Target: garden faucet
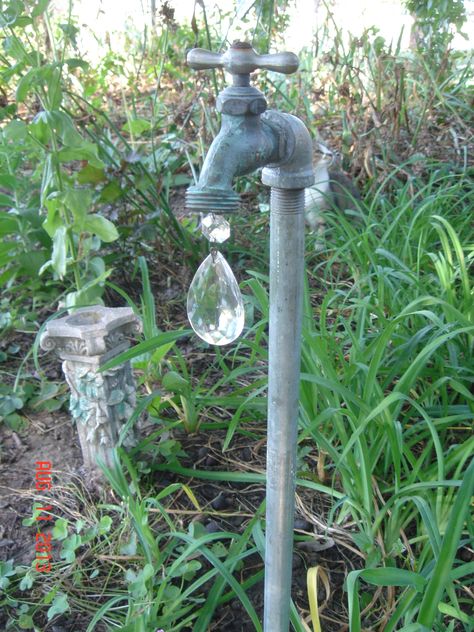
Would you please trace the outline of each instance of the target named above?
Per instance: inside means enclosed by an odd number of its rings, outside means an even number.
[[[304,124],[294,116],[267,109],[267,103],[263,94],[250,84],[250,74],[259,68],[290,74],[298,68],[298,58],[293,54],[258,55],[248,43],[236,42],[223,55],[200,49],[190,50],[187,59],[193,69],[223,68],[233,76],[233,84],[218,95],[216,108],[222,113],[222,125],[208,152],[197,184],[186,191],[186,206],[189,211],[220,213],[230,213],[239,210],[239,196],[231,189],[234,176],[247,174],[263,166],[262,182],[271,187],[270,224],[269,378],[268,397],[267,474],[266,498],[264,632],[288,632],[289,625],[295,496],[296,457],[304,255],[304,190],[314,183],[311,138]]]
[[[288,74],[295,72],[298,66],[298,58],[292,53],[258,55],[247,42],[235,42],[223,55],[202,49],[192,49],[187,56],[188,65],[195,69],[223,68],[232,75],[233,85],[224,89],[217,97],[216,108],[222,115],[221,129],[208,151],[197,185],[189,188],[186,195],[186,208],[190,211],[212,211],[218,213],[235,212],[239,207],[239,196],[233,191],[232,183],[235,176],[246,174],[265,166],[261,181],[269,186],[287,189],[302,189],[314,183],[312,160],[312,146],[310,136],[304,124],[294,116],[267,109],[267,102],[261,91],[250,85],[250,74],[260,68]]]

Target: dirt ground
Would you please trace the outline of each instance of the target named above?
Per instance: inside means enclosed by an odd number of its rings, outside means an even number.
[[[53,483],[65,487],[77,473],[82,463],[80,449],[75,437],[75,431],[67,413],[43,413],[30,420],[30,425],[25,432],[14,432],[4,425],[0,425],[0,507],[1,511],[0,528],[0,560],[7,560],[13,558],[16,564],[29,565],[35,558],[35,549],[34,528],[22,526],[23,519],[31,517],[35,501],[47,500],[46,492],[37,492],[35,488],[35,462],[40,461],[51,461],[53,468]]]
[[[34,415],[26,430],[15,432],[5,426],[0,426],[0,560],[14,560],[15,565],[30,566],[35,559],[35,526],[23,526],[23,520],[32,516],[33,502],[50,502],[54,507],[55,517],[81,512],[79,488],[87,491],[87,482],[84,478],[81,455],[74,428],[66,412]],[[306,568],[321,565],[331,587],[328,595],[322,581],[319,595],[325,632],[347,631],[343,582],[348,571],[360,566],[361,560],[350,549],[346,539],[339,540],[322,533],[316,524],[318,515],[324,510],[324,500],[304,491],[305,497],[298,497],[296,521],[297,534],[316,533],[314,541],[296,543],[293,560],[293,597],[299,608],[308,611],[306,582]],[[202,481],[197,479],[185,479],[172,472],[157,472],[155,476],[160,487],[177,480],[189,484],[202,507],[218,509],[233,515],[222,519],[199,514],[186,516],[181,527],[185,530],[191,520],[200,520],[208,531],[230,530],[236,533],[241,532],[264,498],[264,485],[248,485]],[[178,437],[186,454],[181,460],[182,467],[224,471],[239,468],[260,471],[264,469],[265,444],[262,440],[256,443],[240,436],[229,451],[222,453],[224,434],[217,431],[190,436],[180,433]],[[253,632],[254,628],[240,602],[236,600],[225,604],[216,611],[210,630],[232,632]],[[56,618],[45,624],[44,632],[79,632],[87,627],[88,622],[82,614],[71,613]],[[35,490],[35,464],[37,460],[53,462],[53,490],[47,494]],[[256,555],[247,559],[243,568],[234,574],[241,583],[250,575],[262,568],[261,557]],[[263,615],[263,581],[248,589],[248,595],[261,619]],[[0,612],[0,629],[5,629],[7,622]],[[183,509],[179,505],[176,514]],[[58,551],[53,550],[53,558]]]
[[[74,428],[68,414],[62,412],[37,414],[29,418],[29,423],[24,431],[14,432],[2,423],[0,427],[0,561],[14,560],[14,566],[20,565],[30,567],[36,560],[35,542],[36,526],[24,526],[23,520],[32,516],[34,503],[39,503],[43,506],[52,505],[55,516],[61,517],[61,507],[77,505],[77,500],[71,486],[81,481],[81,471],[82,459]],[[86,628],[87,623],[79,613],[66,617],[57,617],[44,627],[45,632],[78,632]],[[37,491],[35,487],[36,461],[50,461],[53,469],[52,481],[53,485],[51,492]],[[6,613],[0,610],[0,630],[6,629],[8,621]],[[48,533],[52,527],[43,526],[41,532]],[[53,559],[57,552],[53,547]]]

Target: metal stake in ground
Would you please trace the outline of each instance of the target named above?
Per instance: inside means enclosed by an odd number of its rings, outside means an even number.
[[[247,42],[236,42],[223,55],[195,48],[188,55],[188,65],[198,70],[221,67],[232,75],[233,84],[218,95],[217,108],[222,114],[222,125],[208,152],[197,185],[188,189],[186,197],[186,208],[191,211],[221,213],[237,212],[240,200],[231,187],[235,176],[247,174],[263,166],[262,182],[271,188],[269,383],[268,406],[267,490],[265,569],[265,599],[264,632],[289,632],[293,536],[300,345],[302,302],[304,240],[304,189],[314,183],[311,138],[304,124],[295,116],[268,110],[264,95],[250,84],[250,73],[260,68],[288,74],[295,72],[298,66],[298,59],[294,54],[258,55]]]

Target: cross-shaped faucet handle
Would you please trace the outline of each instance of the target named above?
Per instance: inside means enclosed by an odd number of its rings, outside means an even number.
[[[190,67],[196,70],[201,70],[215,68],[223,68],[232,75],[248,75],[258,69],[264,69],[285,74],[292,74],[297,70],[299,63],[298,57],[294,53],[288,52],[261,55],[256,52],[248,42],[237,42],[233,43],[229,49],[223,53],[217,53],[199,48],[192,49],[187,56],[187,62]]]

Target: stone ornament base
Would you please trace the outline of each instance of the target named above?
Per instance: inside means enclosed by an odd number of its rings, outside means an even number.
[[[110,308],[98,306],[77,309],[70,315],[48,322],[40,340],[40,347],[48,351],[54,350],[62,361],[62,367],[70,392],[70,412],[77,427],[85,469],[95,480],[104,478],[98,463],[99,458],[109,467],[113,466],[112,452],[118,441],[122,429],[133,413],[136,403],[136,388],[129,361],[104,372],[98,371],[106,362],[129,348],[132,338],[142,331],[141,322],[130,307]],[[132,447],[137,442],[132,430],[124,438],[123,447]]]

